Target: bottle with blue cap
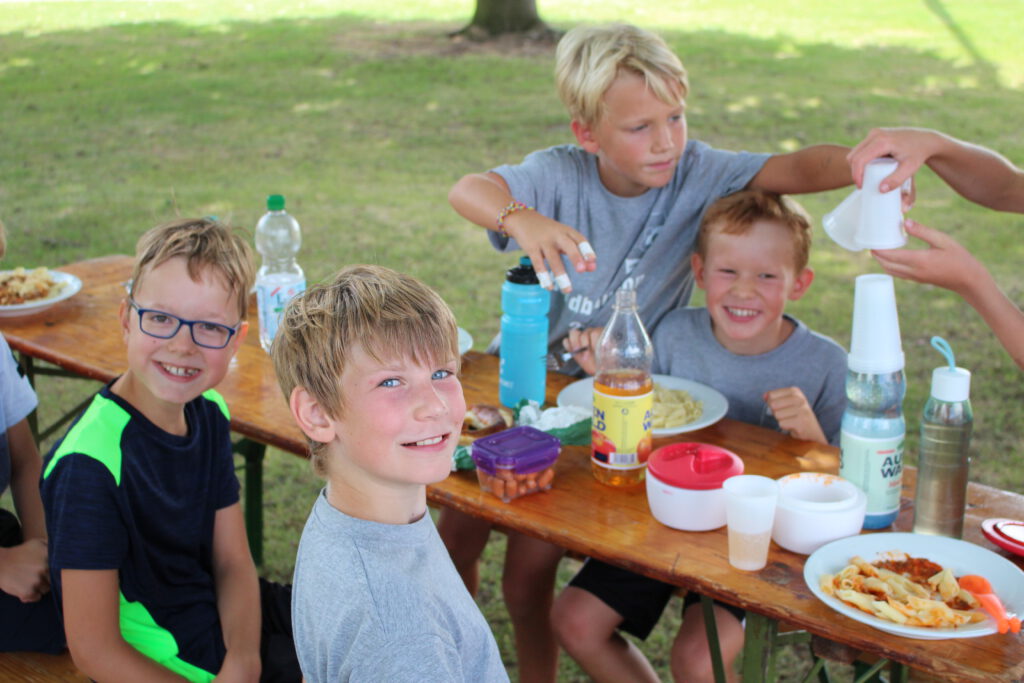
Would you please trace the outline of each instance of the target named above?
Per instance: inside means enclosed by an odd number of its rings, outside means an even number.
[[[863,527],[868,530],[889,527],[899,515],[902,482],[905,423],[902,407],[906,389],[904,374],[904,355],[902,351],[893,279],[889,275],[869,274],[856,277],[852,331],[846,383],[847,405],[841,422],[839,475],[863,489],[867,497],[867,510]]]
[[[954,354],[949,344],[940,337],[932,337],[931,344],[947,359],[947,365],[935,368],[932,375],[930,396],[924,407],[921,420],[917,479],[914,509],[913,532],[958,538],[962,536],[970,461],[970,442],[973,425],[973,414],[969,398],[971,373],[967,370],[956,366]]]
[[[524,398],[544,404],[546,385],[546,361],[548,341],[548,313],[550,306],[550,293],[540,286],[538,278],[529,257],[520,257],[519,265],[508,270],[501,290],[502,314],[500,331],[499,400],[505,406],[514,407]]]

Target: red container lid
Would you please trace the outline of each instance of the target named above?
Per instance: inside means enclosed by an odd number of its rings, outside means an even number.
[[[471,454],[476,465],[486,472],[493,475],[495,469],[511,469],[520,474],[527,474],[547,468],[557,459],[561,445],[558,438],[533,427],[524,425],[504,430],[493,435],[477,439],[473,444]]]
[[[744,465],[739,456],[728,450],[713,445],[701,443],[674,443],[656,449],[650,456],[648,463],[648,472],[664,483],[678,488],[696,490],[707,490],[720,488],[726,479],[743,473]]]

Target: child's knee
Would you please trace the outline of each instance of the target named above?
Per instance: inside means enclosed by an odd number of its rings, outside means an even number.
[[[556,599],[551,611],[551,624],[558,640],[570,653],[595,647],[602,647],[614,633],[615,625],[603,612],[611,610],[592,594],[577,588],[569,587]],[[620,620],[617,614],[613,614],[615,621]]]

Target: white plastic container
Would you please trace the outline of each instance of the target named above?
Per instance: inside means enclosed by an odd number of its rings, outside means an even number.
[[[864,492],[850,481],[831,474],[802,472],[789,475],[779,478],[779,493],[772,535],[772,539],[780,546],[797,554],[809,554],[828,542],[858,534],[861,530],[864,520],[867,501]]]
[[[720,528],[726,524],[725,495],[721,485],[726,479],[743,473],[743,464],[739,456],[723,448],[703,443],[674,443],[656,449],[648,459],[646,485],[648,502],[653,516],[660,522],[672,528],[689,531],[705,531]]]

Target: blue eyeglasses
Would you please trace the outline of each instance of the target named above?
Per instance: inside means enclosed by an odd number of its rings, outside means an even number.
[[[218,323],[200,320],[187,320],[166,312],[154,309],[141,308],[134,299],[128,298],[130,305],[138,312],[140,330],[150,336],[163,339],[168,339],[175,336],[182,325],[188,325],[193,342],[199,346],[212,349],[220,349],[225,347],[238,329],[238,325],[232,327]]]

